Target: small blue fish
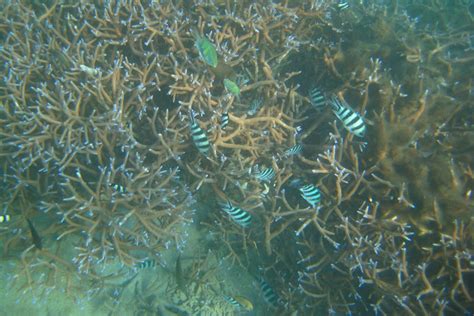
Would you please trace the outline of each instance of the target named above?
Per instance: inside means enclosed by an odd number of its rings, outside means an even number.
[[[340,100],[336,97],[332,97],[331,103],[333,111],[337,117],[343,124],[346,129],[351,133],[359,137],[364,137],[366,130],[366,125],[360,114],[351,109],[348,104]]]
[[[312,184],[308,184],[303,186],[299,188],[300,193],[301,191],[301,196],[313,207],[320,203],[321,199],[321,195],[320,190],[313,185]]]
[[[248,227],[251,223],[252,219],[251,214],[247,212],[238,207],[234,207],[229,200],[227,203],[221,205],[222,210],[228,214],[229,214],[232,219],[238,224],[243,227]]]
[[[321,110],[325,107],[326,103],[326,100],[324,96],[320,90],[317,88],[315,87],[310,90],[309,95],[311,103],[315,109],[320,110]]]
[[[303,149],[303,146],[299,144],[297,144],[287,149],[284,153],[284,155],[287,156],[297,155],[301,153]]]
[[[224,112],[221,117],[220,125],[222,130],[225,129],[229,122],[229,116],[228,112]]]
[[[207,155],[210,149],[210,143],[203,129],[199,126],[194,117],[192,113],[190,116],[190,121],[191,137],[199,152],[205,155]]]

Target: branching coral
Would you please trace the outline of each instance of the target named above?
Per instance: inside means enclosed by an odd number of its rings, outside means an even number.
[[[1,46],[0,131],[3,209],[15,218],[1,231],[4,256],[19,263],[18,287],[44,291],[66,285],[69,290],[88,283],[90,295],[107,287],[106,278],[118,278],[147,258],[158,258],[163,249],[184,244],[186,227],[196,222],[218,239],[207,246],[257,276],[266,278],[281,298],[279,310],[306,313],[356,313],[397,311],[411,314],[468,311],[473,300],[472,275],[472,186],[473,182],[471,84],[464,68],[472,61],[469,32],[472,16],[452,27],[444,18],[433,33],[428,31],[426,19],[417,19],[413,14],[444,16],[436,5],[353,5],[346,11],[336,4],[315,1],[268,3],[217,1],[100,1],[96,4],[4,4],[0,26]],[[318,111],[311,107],[306,91],[316,84],[327,96],[336,95],[363,115],[369,131],[362,140],[344,130],[329,108]],[[254,219],[251,228],[238,227],[217,205],[225,200],[246,210]],[[190,131],[190,115],[204,132],[212,148],[206,156],[198,151]],[[197,37],[205,38],[217,49],[218,61],[210,66],[201,58],[195,42]],[[296,188],[302,183],[315,185],[321,193],[321,204],[314,210]],[[26,218],[34,221],[44,241],[44,250],[30,248]],[[224,86],[224,78],[237,83],[240,93],[231,95]],[[208,214],[195,214],[195,200],[207,205]],[[285,150],[298,143],[303,152],[289,156]],[[259,171],[272,169],[271,177],[259,179]],[[222,116],[230,118],[227,126],[220,125]],[[119,268],[103,271],[117,263]]]

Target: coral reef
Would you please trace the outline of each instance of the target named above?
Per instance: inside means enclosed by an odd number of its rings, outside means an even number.
[[[0,94],[1,200],[3,213],[11,216],[10,222],[1,224],[2,261],[15,262],[16,270],[11,277],[11,287],[40,296],[59,289],[79,300],[110,292],[114,281],[134,280],[129,273],[148,260],[160,261],[163,250],[173,248],[182,249],[187,240],[187,230],[194,224],[206,237],[199,242],[203,253],[209,251],[268,284],[280,299],[271,308],[275,314],[357,313],[426,315],[474,312],[473,215],[472,189],[474,182],[473,94],[472,7],[462,1],[423,1],[420,5],[405,1],[350,3],[348,9],[329,1],[122,1],[67,2],[58,1],[1,3]],[[363,137],[355,137],[339,123],[329,107],[314,108],[307,93],[315,85],[327,96],[336,96],[362,115],[368,129]],[[136,314],[146,314],[161,308],[150,290],[135,282]],[[321,203],[311,205],[299,194],[298,183],[313,184],[321,193]],[[199,300],[216,293],[196,271],[214,271],[201,266],[194,269],[193,286],[201,288]],[[245,214],[253,219],[249,227],[242,227],[221,209],[222,202],[240,209],[233,216]],[[42,239],[42,248],[32,243],[27,219],[33,223]],[[197,138],[209,141],[210,151],[198,150]],[[199,312],[189,303],[182,305],[191,313]],[[293,145],[302,145],[302,151],[288,152]],[[195,205],[205,203],[205,211]],[[215,305],[223,304],[214,296]]]

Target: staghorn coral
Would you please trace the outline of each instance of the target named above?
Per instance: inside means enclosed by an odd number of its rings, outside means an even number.
[[[186,231],[196,220],[201,230],[212,232],[205,246],[256,275],[265,277],[282,299],[279,313],[389,313],[393,311],[410,314],[453,313],[468,311],[473,300],[472,271],[472,146],[472,82],[466,69],[471,69],[470,14],[454,23],[456,12],[466,12],[461,1],[447,14],[442,13],[438,2],[420,5],[393,2],[390,6],[353,4],[349,10],[338,10],[335,3],[305,2],[256,3],[248,1],[102,1],[73,4],[58,2],[43,4],[3,4],[0,28],[2,71],[0,125],[3,209],[16,218],[1,232],[4,255],[19,266],[13,277],[15,286],[42,294],[60,288],[85,299],[110,287],[108,280],[120,279],[145,258],[158,258],[170,246],[181,248],[186,241]],[[344,131],[328,109],[316,114],[305,95],[313,83],[345,100],[366,117],[369,127],[367,136],[360,141]],[[321,209],[311,210],[289,183],[296,178],[317,185],[323,196]],[[226,218],[217,205],[227,199],[249,212],[255,220],[251,228],[245,231]],[[190,137],[188,116],[194,110],[213,147],[208,157],[199,154]],[[205,36],[217,47],[218,63],[214,69],[201,60],[194,43],[196,34]],[[35,221],[45,242],[42,250],[30,246],[25,218]],[[268,184],[255,177],[255,165],[273,168],[276,177]],[[238,83],[241,93],[238,98],[226,92],[223,81],[226,77]],[[286,158],[284,151],[296,143],[303,143],[303,154]],[[253,115],[248,114],[250,104],[262,98],[262,104]],[[219,127],[221,115],[229,112],[229,125],[224,129]],[[136,311],[156,307],[144,297]],[[207,212],[195,212],[195,201],[206,202]],[[429,31],[431,17],[442,17],[434,30]]]

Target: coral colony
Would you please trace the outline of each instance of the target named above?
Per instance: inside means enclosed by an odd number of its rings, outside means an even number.
[[[261,303],[274,315],[374,314],[425,315],[474,313],[474,242],[472,189],[474,185],[473,44],[473,21],[467,1],[420,1],[367,1],[125,1],[69,2],[55,1],[7,2],[1,3],[0,52],[2,79],[0,87],[1,204],[0,231],[3,262],[15,263],[8,285],[22,295],[29,291],[40,297],[59,290],[84,301],[100,293],[107,300],[119,300],[122,291],[110,288],[114,280],[122,280],[122,289],[135,280],[128,273],[157,265],[165,248],[182,248],[191,224],[210,236],[199,245],[254,276]],[[219,298],[225,304],[251,310],[252,301],[235,293]],[[163,305],[172,312],[199,313],[189,307]],[[137,311],[151,307],[151,300],[136,299]],[[196,278],[204,265],[194,264]],[[195,209],[198,202],[206,206],[204,211]]]

